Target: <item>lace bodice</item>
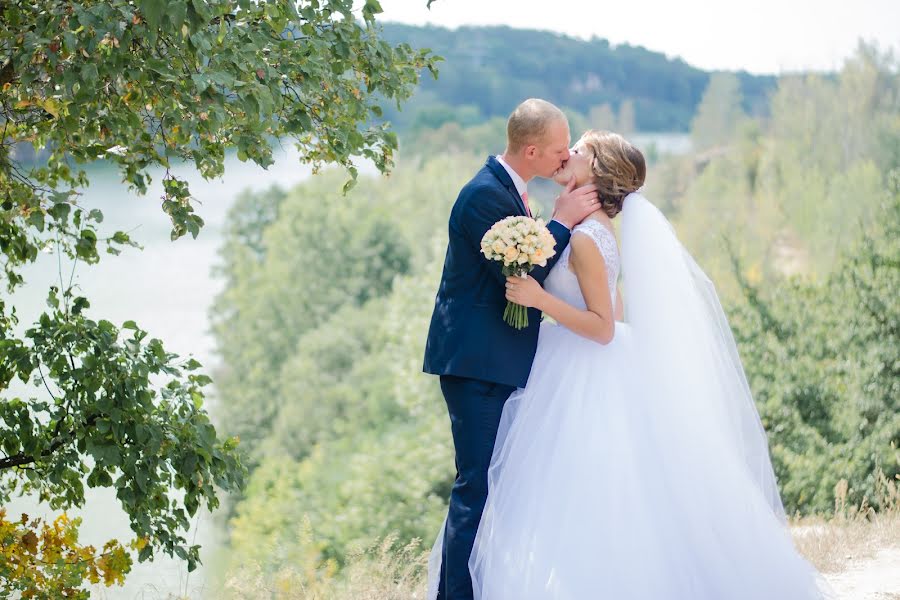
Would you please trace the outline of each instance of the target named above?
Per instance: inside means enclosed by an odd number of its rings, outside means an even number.
[[[614,310],[616,302],[616,286],[620,269],[620,261],[617,243],[615,236],[606,226],[593,219],[587,219],[573,229],[572,235],[579,233],[588,235],[595,243],[600,251],[606,263],[608,284]],[[553,295],[582,310],[586,309],[586,303],[583,296],[576,276],[569,268],[569,256],[571,252],[571,243],[563,251],[558,261],[545,280],[545,289]]]

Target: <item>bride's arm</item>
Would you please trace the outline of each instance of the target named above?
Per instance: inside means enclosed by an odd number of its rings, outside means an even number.
[[[613,340],[615,324],[611,298],[607,284],[607,274],[605,262],[594,241],[586,235],[572,235],[569,264],[576,275],[587,306],[587,310],[580,310],[545,291],[532,277],[524,279],[512,277],[507,279],[507,299],[519,304],[540,309],[562,325],[582,336],[602,344],[607,344]]]

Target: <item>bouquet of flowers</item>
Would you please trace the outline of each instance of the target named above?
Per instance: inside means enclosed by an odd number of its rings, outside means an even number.
[[[481,240],[481,253],[489,260],[501,262],[503,275],[525,277],[536,266],[546,266],[548,260],[555,255],[555,240],[542,220],[537,220],[523,216],[511,216],[496,222]],[[503,317],[506,322],[518,330],[528,326],[527,308],[508,301]]]

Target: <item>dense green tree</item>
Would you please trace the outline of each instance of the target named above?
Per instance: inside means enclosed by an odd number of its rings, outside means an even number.
[[[875,502],[876,474],[880,468],[891,476],[897,473],[897,437],[895,372],[897,357],[889,355],[894,341],[897,304],[890,289],[897,286],[896,244],[896,194],[889,174],[900,167],[894,148],[900,139],[898,66],[894,58],[863,45],[835,78],[816,75],[783,78],[772,100],[771,119],[760,122],[746,121],[715,151],[674,159],[658,171],[650,197],[665,197],[679,234],[712,277],[734,314],[733,325],[759,407],[770,433],[773,455],[787,506],[806,513],[830,510],[836,481],[848,480],[851,500]],[[727,247],[741,268],[734,270]]]
[[[424,156],[403,159],[389,180],[366,179],[343,200],[353,217],[360,221],[390,214],[395,229],[389,239],[411,253],[407,269],[394,269],[390,287],[371,286],[378,293],[360,303],[350,294],[315,320],[284,322],[282,336],[295,335],[293,344],[265,359],[281,363],[268,367],[267,398],[257,394],[253,387],[229,377],[216,377],[228,427],[244,427],[257,455],[244,497],[237,503],[230,526],[230,569],[259,563],[268,571],[292,566],[307,578],[323,561],[338,569],[349,553],[397,531],[401,545],[413,537],[432,536],[442,514],[453,473],[449,432],[436,380],[421,373],[423,345],[446,240],[446,216],[460,183],[476,169],[484,157],[429,155],[432,149],[422,148]],[[334,187],[314,181],[302,185],[281,199],[278,219],[260,219],[250,196],[236,206],[229,220],[249,231],[252,221],[260,230],[241,239],[264,239],[269,253],[297,256],[295,236],[280,234],[285,223],[296,221],[312,230],[327,220],[329,234],[338,246],[350,245],[356,232],[342,228],[335,204],[321,201],[320,192]],[[227,356],[226,369],[256,360],[252,333],[266,327],[254,312],[238,311],[250,317],[216,332],[222,343],[237,330],[248,332]],[[321,270],[311,270],[304,290],[299,283],[291,293],[319,298],[329,288],[345,284],[328,270],[344,256],[320,253]],[[247,270],[261,275],[250,287],[236,284],[234,268],[228,268],[230,286],[238,285],[232,297],[248,304],[260,301],[259,291],[280,277],[263,265]],[[273,407],[273,417],[250,428],[242,419],[253,421],[259,401]],[[240,251],[246,244],[235,239],[224,247]],[[263,306],[279,305],[283,300],[266,296]],[[372,270],[367,276],[377,282],[380,271]],[[310,523],[304,533],[297,530],[306,519]]]
[[[844,249],[837,267],[821,281],[787,280],[761,289],[740,278],[745,300],[735,305],[732,325],[764,424],[768,429],[773,458],[785,503],[790,509],[824,513],[834,508],[835,486],[841,478],[851,483],[847,500],[859,506],[863,501],[878,509],[877,478],[881,472],[890,480],[900,474],[900,305],[895,294],[900,287],[900,171],[892,175],[893,195],[879,207],[879,221],[855,243]]]
[[[125,232],[100,237],[101,211],[80,205],[78,189],[89,184],[83,165],[99,158],[114,163],[129,186],[146,193],[152,167],[164,167],[162,209],[171,217],[173,239],[190,232],[196,238],[203,223],[194,206],[187,183],[168,170],[177,161],[187,161],[206,178],[221,176],[227,149],[264,167],[271,163],[273,140],[293,140],[303,161],[314,164],[341,163],[355,180],[354,156],[366,159],[381,171],[390,168],[397,139],[385,124],[370,124],[383,113],[382,104],[400,102],[409,96],[423,68],[434,69],[435,57],[402,44],[393,46],[381,39],[374,17],[380,10],[377,0],[368,0],[356,13],[350,0],[298,3],[280,0],[116,0],[112,2],[43,0],[0,3],[0,252],[7,291],[23,284],[21,270],[43,250],[56,252],[75,262],[97,263],[102,246],[112,255],[133,242]],[[84,504],[84,486],[113,487],[139,541],[141,562],[159,551],[184,558],[192,570],[198,561],[198,546],[188,545],[183,532],[201,503],[213,510],[219,502],[217,489],[239,489],[243,475],[233,439],[220,440],[203,407],[203,387],[211,382],[194,359],[180,360],[130,320],[118,326],[106,320],[88,318],[89,302],[63,280],[48,292],[48,310],[21,336],[14,306],[0,299],[0,389],[7,390],[14,376],[28,386],[29,397],[4,397],[0,403],[0,503],[16,492],[32,492],[56,510]],[[366,243],[391,233],[366,220],[358,257],[341,265],[351,280],[372,256]],[[70,583],[77,588],[85,569],[73,564]],[[359,284],[353,291],[363,303],[371,290]]]
[[[851,501],[876,503],[876,472],[897,475],[897,357],[898,195],[887,175],[896,143],[896,67],[885,57],[863,51],[838,76],[787,78],[779,83],[768,118],[743,120],[717,150],[664,161],[650,170],[649,185],[674,184],[647,194],[670,213],[681,237],[720,288],[769,439],[784,499],[790,512],[827,512],[832,508],[835,482],[848,480]],[[261,571],[264,579],[294,569],[293,584],[332,580],[357,551],[396,531],[395,548],[418,536],[428,545],[439,526],[452,477],[452,447],[446,414],[435,379],[421,374],[422,351],[446,241],[446,218],[455,195],[487,153],[502,149],[505,119],[496,117],[470,128],[446,121],[433,130],[421,128],[402,139],[403,159],[389,181],[366,180],[349,195],[367,197],[373,220],[389,211],[396,238],[410,251],[408,269],[361,304],[351,293],[341,305],[325,289],[315,291],[336,304],[314,324],[286,320],[298,333],[275,369],[265,367],[274,415],[255,435],[258,459],[230,523],[229,567],[237,580]],[[274,241],[282,219],[248,201],[232,221],[256,229],[241,239]],[[282,206],[320,197],[313,183],[288,194],[273,192]],[[283,273],[274,272],[243,288],[240,301],[251,303],[257,292]],[[849,118],[854,141],[845,148],[837,129],[827,125]],[[269,253],[299,247],[286,234],[266,247]],[[319,286],[340,288],[345,282],[321,269]],[[333,230],[340,244],[350,244],[353,234],[338,221]],[[734,276],[725,239],[742,262]],[[223,388],[223,402],[241,402],[247,389],[236,395]],[[851,93],[870,99],[857,106],[845,96]],[[325,202],[313,202],[315,212],[331,214]],[[245,356],[236,349],[228,364],[240,364]],[[575,111],[569,115],[574,128],[584,117]],[[256,325],[244,326],[249,340]]]
[[[390,295],[361,307],[342,309],[315,331],[315,342],[299,347],[292,367],[285,369],[281,418],[290,425],[276,428],[273,443],[250,479],[245,499],[236,507],[236,516],[231,522],[231,568],[259,562],[269,572],[289,567],[302,572],[327,560],[340,568],[349,554],[397,532],[400,545],[414,538],[432,538],[443,514],[452,478],[452,452],[443,404],[436,380],[420,372],[425,330],[429,319],[440,262],[436,261],[419,274],[401,277]],[[293,426],[308,422],[319,427],[311,447],[308,434],[297,433]],[[306,520],[309,524],[308,537],[298,530]],[[305,447],[300,459],[290,456]]]
[[[214,303],[211,317],[224,367],[216,376],[223,400],[220,414],[230,433],[240,435],[249,453],[254,454],[259,440],[268,435],[282,400],[277,393],[280,371],[304,333],[313,330],[343,306],[359,306],[388,292],[395,277],[410,270],[411,252],[387,204],[374,201],[364,190],[342,197],[340,186],[343,174],[332,172],[301,186],[279,202],[278,209],[271,209],[273,221],[257,215],[262,198],[246,193],[231,210],[232,225],[226,233],[222,253],[225,260],[219,271],[229,284]],[[245,242],[250,234],[260,240],[256,248]]]
[[[434,233],[443,230],[445,216],[434,208],[454,200],[459,180],[478,165],[478,159],[465,158],[409,159],[388,180],[370,181],[342,197],[336,189],[342,174],[330,172],[301,185],[288,194],[278,190],[242,196],[232,208],[222,250],[223,262],[218,272],[227,282],[212,308],[213,329],[223,361],[222,372],[216,376],[221,418],[229,433],[238,433],[254,460],[274,452],[302,458],[316,441],[333,435],[335,421],[352,414],[357,425],[364,428],[387,417],[385,404],[376,397],[362,398],[347,374],[362,369],[373,385],[381,377],[377,365],[366,361],[364,357],[379,356],[380,344],[371,339],[364,328],[381,326],[346,316],[365,304],[371,310],[389,293],[397,277],[420,270],[433,254]]]
[[[442,518],[452,476],[452,446],[437,382],[420,372],[423,345],[446,238],[436,235],[431,246],[419,243],[420,252],[431,261],[396,279],[389,293],[359,306],[349,303],[302,337],[281,371],[278,393],[280,408],[268,438],[261,445],[266,449],[230,524],[229,573],[240,579],[260,568],[269,576],[291,570],[302,582],[333,578],[355,552],[395,532],[397,548],[417,537],[429,544]],[[834,486],[842,478],[851,482],[850,500],[877,503],[875,477],[879,468],[890,477],[899,472],[894,447],[900,434],[897,407],[897,309],[893,291],[900,283],[900,263],[896,262],[900,206],[900,192],[882,210],[882,225],[868,231],[857,246],[845,248],[845,257],[833,276],[816,283],[788,279],[761,289],[743,280],[745,299],[727,304],[740,350],[769,438],[784,499],[789,511],[826,512],[832,507]],[[394,182],[397,193],[404,196],[407,174],[401,171]],[[367,190],[371,184],[365,181],[354,193]],[[428,226],[442,227],[437,215]]]

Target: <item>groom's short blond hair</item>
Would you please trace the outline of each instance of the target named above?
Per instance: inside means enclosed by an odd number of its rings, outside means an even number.
[[[514,154],[528,145],[540,145],[544,140],[551,124],[557,121],[567,121],[563,112],[553,104],[544,100],[536,98],[531,98],[518,105],[509,117],[507,124],[508,150]]]

